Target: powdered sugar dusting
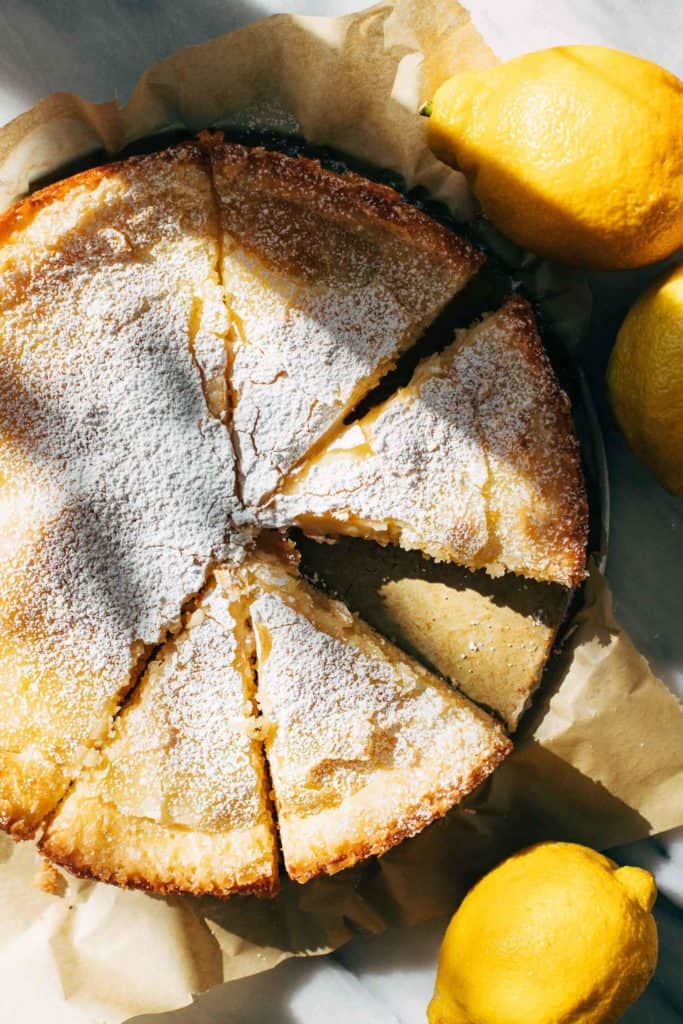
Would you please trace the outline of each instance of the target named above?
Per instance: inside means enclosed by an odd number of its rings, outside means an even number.
[[[258,700],[266,721],[271,723],[266,745],[277,804],[281,815],[308,814],[339,803],[345,796],[359,791],[376,773],[410,767],[416,788],[434,786],[422,774],[428,764],[443,761],[456,776],[466,777],[492,750],[500,735],[489,719],[451,689],[357,622],[341,604],[324,599],[302,581],[289,582],[288,590],[283,590],[280,574],[262,566],[255,573],[257,582],[251,609],[257,644],[259,688]],[[415,798],[387,791],[387,815],[398,814],[401,800]]]
[[[354,177],[332,175],[314,162],[242,147],[213,145],[212,159],[223,224],[223,276],[232,323],[232,363],[233,431],[239,455],[243,497],[247,504],[258,503],[279,481],[344,416],[418,336],[479,265],[479,258],[460,241],[400,199],[397,193]]]
[[[559,389],[521,299],[514,301],[459,338],[443,353],[423,361],[410,384],[340,434],[321,455],[288,480],[272,504],[272,523],[298,522],[310,532],[315,530],[368,535],[475,568],[485,567],[495,575],[505,569],[569,584],[583,569],[585,541],[581,477],[566,396]]]
[[[1,565],[0,653],[3,706],[0,746],[11,750],[37,736],[45,758],[67,766],[81,757],[82,745],[104,734],[118,694],[129,685],[135,662],[145,645],[156,643],[177,616],[186,597],[201,588],[209,562],[223,557],[230,512],[234,505],[234,457],[227,429],[208,411],[202,387],[202,368],[191,348],[193,334],[209,373],[217,372],[226,324],[217,282],[217,252],[210,181],[195,149],[186,147],[91,173],[60,186],[2,250],[0,344],[1,475],[16,481],[5,497],[5,516],[17,509],[26,524],[15,532]]]
[[[213,832],[252,827],[267,818],[261,768],[261,751],[249,733],[253,719],[251,672],[240,600],[225,572],[217,585],[202,599],[182,633],[164,648],[148,668],[133,701],[117,720],[116,738],[107,746],[92,778],[99,799],[115,804],[122,813],[170,825]]]
[[[488,466],[486,494],[490,541],[484,557],[508,570],[538,579],[570,586],[579,584],[585,576],[588,521],[587,499],[568,395],[562,391],[540,340],[531,308],[520,298],[513,298],[500,310],[466,333],[455,350],[452,368],[463,390],[471,397]]]
[[[487,468],[471,403],[466,395],[454,395],[451,382],[438,372],[415,392],[407,389],[386,404],[376,417],[371,415],[346,429],[315,463],[288,481],[283,494],[274,500],[276,522],[303,521],[310,532],[315,529],[315,518],[333,517],[341,532],[366,532],[354,519],[363,519],[384,542],[400,539],[401,545],[467,563],[474,559],[488,539],[484,490],[487,479]]]
[[[243,290],[232,291],[232,308],[241,321],[247,341],[235,343],[231,381],[237,400],[232,427],[239,444],[243,498],[251,504],[274,489],[282,477],[339,417],[358,383],[372,375],[378,365],[387,365],[395,354],[396,340],[408,326],[408,318],[392,297],[380,284],[345,295],[327,289],[294,295],[291,304],[283,300],[274,311],[266,303],[254,305],[254,316],[245,307]],[[227,286],[234,287],[231,277]]]

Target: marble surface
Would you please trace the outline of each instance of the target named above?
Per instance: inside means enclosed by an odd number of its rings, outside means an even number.
[[[0,124],[23,111],[48,92],[70,89],[92,100],[126,99],[141,71],[158,58],[281,9],[310,14],[342,14],[361,5],[353,0],[289,0],[283,4],[254,0],[0,0]],[[611,550],[607,570],[620,619],[666,683],[680,693],[683,689],[683,631],[681,625],[683,562],[683,500],[668,496],[629,452],[611,424],[604,402],[603,370],[617,328],[629,304],[653,274],[648,272],[594,275],[595,307],[585,363],[605,428],[612,492]],[[268,974],[235,983],[202,996],[191,1007],[169,1015],[138,1018],[136,1024],[309,1024],[323,1020],[328,1024],[417,1024],[424,1021],[444,921],[353,941],[331,957],[290,961]],[[502,59],[530,49],[566,42],[599,43],[625,49],[654,60],[683,76],[683,0],[468,0],[473,19]],[[655,869],[662,894],[657,906],[661,951],[657,974],[644,997],[622,1018],[628,1024],[674,1024],[683,1020],[683,914],[683,831],[617,851],[617,856]]]

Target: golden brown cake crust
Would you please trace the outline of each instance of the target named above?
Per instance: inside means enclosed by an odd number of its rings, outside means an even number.
[[[498,315],[507,322],[522,348],[529,365],[535,368],[541,381],[545,399],[544,408],[547,416],[554,421],[552,453],[538,453],[540,459],[552,455],[552,463],[545,486],[553,495],[554,514],[549,542],[553,549],[562,553],[562,566],[552,580],[569,587],[580,585],[586,577],[589,510],[579,445],[574,426],[569,399],[561,387],[540,338],[536,321],[531,304],[516,294],[508,300]],[[538,465],[533,468],[539,477],[544,476]],[[514,451],[513,455],[524,453]]]
[[[501,733],[489,757],[480,763],[474,771],[459,784],[432,793],[417,806],[408,810],[388,826],[363,840],[341,849],[324,864],[315,858],[299,858],[288,861],[287,868],[289,876],[299,883],[304,883],[323,874],[331,875],[346,869],[371,856],[380,856],[405,840],[415,836],[430,824],[448,813],[487,778],[510,753],[513,748],[512,742]]]
[[[235,573],[219,567],[213,582],[185,618],[184,628],[151,659],[137,689],[116,720],[111,739],[80,774],[65,799],[51,817],[41,844],[46,855],[66,866],[75,865],[80,873],[156,892],[190,892],[225,896],[237,892],[275,893],[277,886],[277,841],[267,793],[267,778],[261,745],[255,737],[254,680],[247,606]]]
[[[220,865],[225,862],[235,864],[235,836],[226,841],[220,834],[195,834],[166,828],[151,821],[125,818],[109,805],[93,801],[94,805],[82,820],[77,814],[71,817],[68,828],[52,833],[49,822],[46,833],[39,843],[40,850],[51,861],[64,867],[79,877],[95,879],[122,887],[139,889],[161,895],[186,894],[225,897],[238,894],[251,894],[263,897],[274,897],[279,889],[276,858],[261,836],[248,835],[239,840],[243,847],[239,877],[228,870],[221,872]],[[94,832],[88,820],[91,815],[97,819]]]
[[[231,321],[230,352],[231,429],[240,458],[240,490],[246,505],[258,505],[277,487],[283,476],[329,435],[414,343],[478,269],[484,256],[465,241],[405,201],[396,191],[352,174],[339,174],[306,157],[292,157],[266,149],[221,142],[221,136],[205,136],[220,213],[223,246],[221,263],[226,300]]]
[[[43,820],[52,808],[54,801],[45,798],[42,793],[36,792],[35,779],[35,770],[30,764],[20,763],[18,755],[14,753],[0,750],[0,828],[7,832],[16,840],[25,840],[34,838]],[[49,766],[51,789],[64,792],[69,784],[69,774]],[[38,771],[42,768],[41,759],[38,759]]]
[[[207,167],[207,158],[201,146],[197,143],[189,141],[168,149],[150,154],[134,156],[85,170],[69,177],[46,186],[18,201],[15,205],[0,213],[0,246],[12,241],[14,234],[22,231],[41,210],[62,199],[66,198],[79,187],[93,191],[103,179],[113,177],[122,170],[128,172],[137,168],[143,171],[147,167],[153,168],[163,162],[169,165],[193,163],[203,167]]]
[[[372,630],[339,602],[330,598],[296,575],[295,569],[270,552],[247,560],[245,570],[251,593],[251,613],[257,648],[258,698],[264,721],[265,742],[285,864],[290,877],[301,883],[317,875],[335,873],[371,855],[383,853],[443,815],[488,776],[513,747],[500,725],[461,695]]]
[[[281,152],[260,147],[224,142],[222,133],[201,132],[199,139],[217,167],[228,177],[246,172],[254,182],[263,181],[280,196],[322,211],[328,216],[352,224],[365,217],[383,226],[391,225],[398,235],[438,256],[460,265],[465,264],[472,273],[485,262],[485,255],[464,239],[426,215],[389,186],[379,184],[350,171],[341,174],[324,168],[319,161],[304,156],[292,157]]]

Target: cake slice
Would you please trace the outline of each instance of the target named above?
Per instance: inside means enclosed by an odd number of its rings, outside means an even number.
[[[514,296],[500,310],[462,334],[445,350],[421,362],[409,384],[345,429],[287,480],[272,502],[273,522],[297,524],[310,535],[349,534],[418,550],[437,560],[455,562],[472,569],[485,569],[493,576],[509,571],[538,580],[573,586],[584,579],[587,536],[587,500],[568,398],[559,386],[538,335],[531,309],[523,299]]]
[[[247,625],[248,607],[230,572],[222,570],[177,637],[165,645],[148,667],[133,697],[115,721],[113,738],[104,746],[92,765],[83,771],[50,822],[41,843],[43,854],[78,874],[161,893],[179,892],[225,896],[235,893],[274,894],[277,886],[277,848],[273,821],[268,804],[262,745],[255,737],[254,690],[251,635]]]
[[[218,276],[218,234],[215,203],[205,157],[196,145],[189,145],[91,170],[32,195],[0,217],[0,824],[18,836],[30,836],[63,794],[92,746],[106,735],[121,697],[136,680],[141,657],[173,626],[187,597],[202,589],[208,563],[223,556],[234,498],[234,456],[228,429],[209,409],[222,406],[227,322]]]
[[[324,169],[316,162],[262,149],[222,143],[219,136],[202,136],[210,154],[223,231],[222,275],[231,322],[232,429],[239,455],[242,495],[247,504],[259,503],[291,468],[330,432],[418,337],[479,267],[484,258],[466,242],[403,200],[397,192],[351,173],[340,175]]]
[[[338,602],[330,599],[297,576],[296,569],[277,554],[264,552],[252,558],[247,570],[251,591],[251,614],[257,649],[258,700],[264,719],[264,734],[284,859],[289,876],[300,883],[322,873],[335,873],[371,855],[382,853],[444,814],[487,777],[512,748],[501,727],[441,680],[375,633]]]

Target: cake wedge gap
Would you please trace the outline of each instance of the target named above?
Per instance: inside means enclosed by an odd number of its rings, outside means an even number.
[[[323,544],[299,534],[295,540],[302,557],[303,574],[320,581],[371,626],[451,682],[472,701],[500,717],[512,735],[537,689],[573,592],[557,584],[541,583],[510,573],[494,578],[483,570],[474,572],[453,563],[425,559],[419,551],[407,551],[395,545],[384,547],[369,541],[340,535],[335,544]]]

